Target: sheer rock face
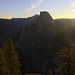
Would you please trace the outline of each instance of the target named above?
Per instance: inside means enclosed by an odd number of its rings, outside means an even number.
[[[46,23],[53,24],[54,26],[54,22],[51,16],[48,12],[44,11],[45,12],[40,12],[40,18],[39,16],[40,22],[44,23],[45,22]]]
[[[36,18],[35,17],[34,23],[30,24],[30,25],[25,27],[23,31],[19,41],[17,45],[18,46],[16,46],[21,58],[21,62],[23,66],[24,67],[20,67],[26,71],[24,72],[30,71],[34,71],[35,69],[35,72],[43,72],[41,73],[45,72],[45,71],[47,67],[47,65],[51,65],[47,63],[50,63],[50,59],[52,59],[52,53],[53,51],[51,47],[52,47],[52,44],[54,41],[56,35],[55,31],[56,33],[55,29],[54,22],[52,18],[48,12],[41,12],[39,16]],[[32,68],[33,66],[33,70]],[[28,64],[30,65],[27,65]]]

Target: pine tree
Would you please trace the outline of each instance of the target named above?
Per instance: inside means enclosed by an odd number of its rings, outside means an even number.
[[[74,75],[75,69],[75,63],[74,65],[75,61],[75,44],[74,44],[71,42],[69,42],[67,47],[65,47],[61,50],[58,50],[55,55],[55,61],[57,65],[57,66],[56,70],[57,74],[61,75],[65,74],[63,75]]]
[[[18,56],[19,57],[17,52],[16,52],[14,44],[11,38],[10,39],[10,36],[8,40],[6,44],[5,42],[2,46],[2,48],[4,52],[6,59],[6,61],[9,63],[7,64],[10,70],[10,75],[21,75],[20,68],[21,64],[20,64],[19,60]]]
[[[17,57],[19,57],[17,52],[15,51],[15,47],[11,38],[9,36],[8,43],[7,41],[9,48],[9,57],[10,55],[9,59],[10,65],[11,75],[21,75],[20,69],[19,69],[21,65],[19,61],[19,58]]]
[[[6,60],[5,55],[0,46],[0,75],[10,75],[10,71],[8,66],[8,62]]]

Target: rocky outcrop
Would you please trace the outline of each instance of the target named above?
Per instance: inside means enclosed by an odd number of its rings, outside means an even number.
[[[54,25],[54,22],[51,16],[48,12],[44,11],[42,12],[40,12],[40,17],[39,18],[40,22],[44,23],[48,23]]]
[[[29,25],[35,21],[35,20],[38,16],[39,15],[34,15],[34,16],[27,18],[12,18],[11,21],[13,25],[17,28],[24,28],[24,27]]]
[[[55,36],[57,35],[55,35],[56,33],[53,19],[52,18],[48,12],[41,12],[39,16],[35,19],[35,21],[30,24],[31,25],[25,27],[23,30],[22,34],[19,41],[17,45],[17,49],[20,55],[21,59],[21,61],[23,65],[22,69],[24,69],[26,73],[31,68],[29,67],[33,68],[30,70],[33,71],[35,70],[35,72],[43,72],[41,73],[45,72],[46,69],[49,64],[47,63],[50,63],[50,59],[52,59],[52,54],[51,54],[53,51],[51,47],[53,42],[54,42]],[[36,66],[33,66],[34,65]]]

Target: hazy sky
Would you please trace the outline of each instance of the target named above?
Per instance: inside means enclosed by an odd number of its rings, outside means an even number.
[[[54,19],[57,18],[75,18],[75,0],[0,0],[0,18],[5,18],[20,17],[26,17],[24,18],[35,15],[36,14],[40,14],[40,11],[47,11],[51,14]]]

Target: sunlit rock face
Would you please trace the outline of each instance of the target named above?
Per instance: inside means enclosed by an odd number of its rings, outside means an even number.
[[[51,16],[48,12],[44,11],[42,12],[40,12],[40,19],[39,17],[40,21],[41,22],[49,23],[54,25],[54,22]]]

